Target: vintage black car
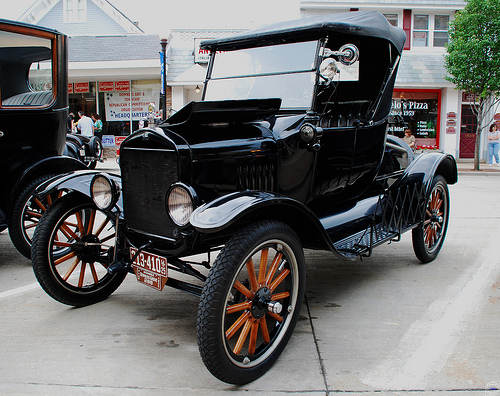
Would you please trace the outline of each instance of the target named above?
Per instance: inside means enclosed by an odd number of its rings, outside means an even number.
[[[98,162],[103,162],[103,148],[101,140],[98,136],[89,137],[81,134],[69,133],[66,136],[66,146],[63,154],[79,160],[90,169],[95,169]]]
[[[166,285],[200,296],[197,324],[199,350],[206,367],[220,380],[236,384],[247,383],[264,374],[277,359],[290,338],[298,318],[304,296],[306,267],[303,249],[328,250],[347,261],[370,255],[377,245],[399,239],[402,233],[411,230],[415,254],[424,264],[436,258],[443,244],[448,224],[449,200],[448,185],[458,182],[455,158],[438,152],[415,157],[405,142],[387,134],[393,87],[405,39],[404,31],[391,25],[377,12],[353,12],[276,24],[223,39],[206,41],[201,45],[211,53],[202,101],[191,103],[157,127],[140,129],[124,140],[120,150],[121,176],[90,171],[72,173],[39,187],[40,198],[62,190],[68,193],[47,209],[36,230],[32,252],[34,271],[45,292],[62,303],[81,307],[107,298],[120,284],[127,273],[133,271],[140,282],[160,290]]]
[[[31,253],[31,240],[34,229],[43,212],[54,197],[48,196],[41,201],[31,199],[35,187],[52,176],[78,169],[85,169],[80,162],[61,156],[64,149],[68,111],[67,42],[67,37],[56,31],[16,22],[4,20],[0,20],[0,166],[2,170],[0,177],[0,231],[9,228],[9,233],[13,243],[22,254],[29,258]]]

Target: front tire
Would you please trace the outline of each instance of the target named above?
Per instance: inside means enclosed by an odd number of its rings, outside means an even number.
[[[198,310],[197,327],[198,344],[201,356],[208,370],[217,378],[230,384],[246,384],[265,374],[278,358],[291,336],[299,316],[305,289],[305,261],[300,241],[291,228],[281,222],[273,221],[262,221],[249,226],[233,236],[220,252],[208,276],[203,289]]]
[[[112,260],[116,237],[116,233],[113,220],[97,208],[91,199],[78,193],[71,193],[64,196],[51,205],[40,221],[33,237],[32,256],[33,269],[36,277],[43,289],[52,297],[59,302],[77,307],[89,305],[103,300],[113,293],[123,281],[127,273],[109,274],[107,268]]]
[[[427,199],[423,219],[421,224],[412,230],[412,240],[414,252],[417,258],[423,263],[427,263],[433,261],[437,256],[443,245],[448,226],[449,210],[449,193],[447,183],[443,176],[437,174],[432,181],[431,191]]]

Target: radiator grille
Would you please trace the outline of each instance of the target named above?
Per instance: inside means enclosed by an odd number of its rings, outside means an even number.
[[[168,190],[172,183],[178,181],[178,172],[177,153],[172,150],[138,149],[129,148],[124,148],[121,152],[120,160],[122,179],[124,213],[128,227],[135,230],[165,237],[172,238],[175,225],[171,220],[166,210],[165,199]]]

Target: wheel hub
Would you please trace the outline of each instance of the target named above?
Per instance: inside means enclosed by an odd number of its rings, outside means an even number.
[[[272,301],[271,296],[271,291],[268,287],[263,287],[256,292],[252,301],[252,307],[251,309],[252,315],[255,319],[259,319],[265,316],[266,312],[272,312],[277,314],[281,313],[282,305],[278,302]]]
[[[84,236],[81,240],[73,244],[72,248],[77,254],[78,258],[85,262],[92,262],[97,261],[100,256],[100,251],[101,245],[100,241],[98,237],[92,234],[89,234]]]
[[[254,298],[252,302],[252,315],[255,319],[259,319],[265,316],[267,310],[267,306],[271,299],[271,292],[269,288],[263,287],[256,292]]]

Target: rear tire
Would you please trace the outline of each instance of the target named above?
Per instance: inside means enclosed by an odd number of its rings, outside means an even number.
[[[417,258],[423,263],[427,263],[433,261],[439,253],[443,245],[447,230],[449,214],[449,193],[446,180],[440,175],[436,175],[432,182],[430,195],[426,199],[424,216],[421,224],[412,230],[412,240],[414,252]]]
[[[33,270],[38,281],[45,291],[56,300],[62,303],[78,307],[92,304],[103,300],[113,293],[123,281],[127,273],[108,274],[107,268],[112,259],[116,236],[113,219],[97,208],[91,199],[78,193],[71,193],[62,197],[49,208],[40,221],[33,238],[32,255]]]

